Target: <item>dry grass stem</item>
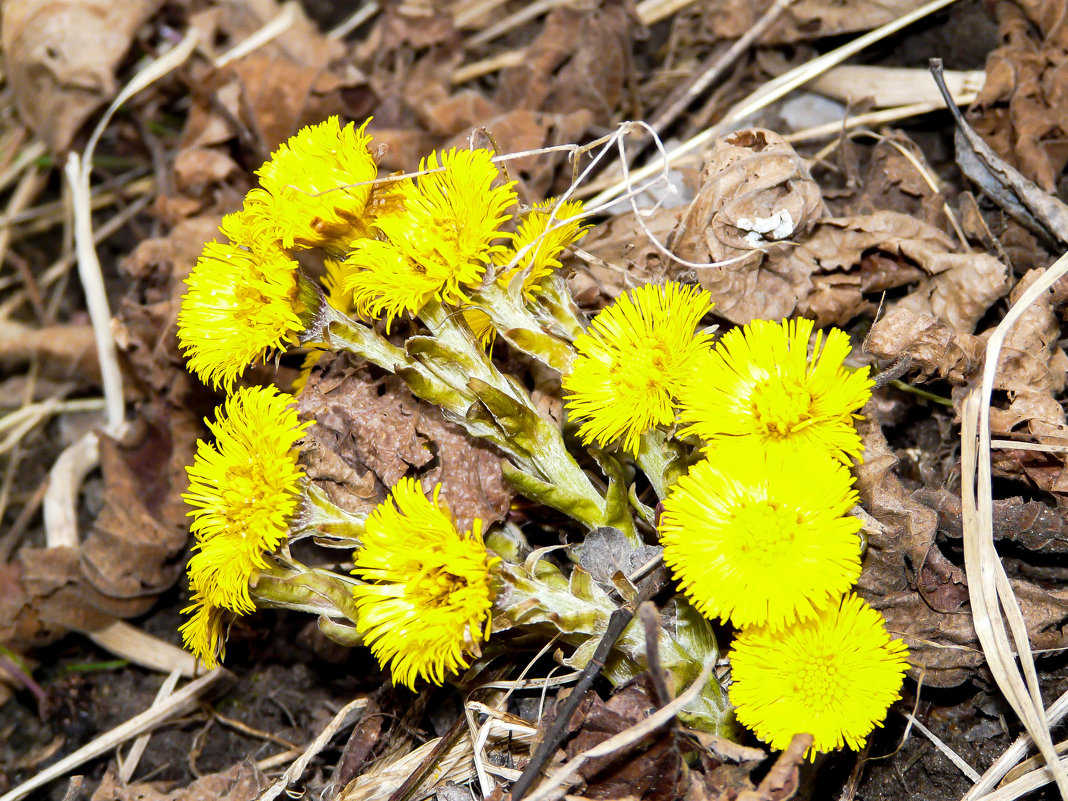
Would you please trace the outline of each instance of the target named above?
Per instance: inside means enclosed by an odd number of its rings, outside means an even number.
[[[677,713],[699,694],[709,679],[716,664],[715,660],[708,660],[699,675],[687,690],[678,696],[669,704],[661,708],[637,724],[624,730],[593,747],[577,755],[561,768],[556,771],[532,793],[526,797],[526,801],[543,801],[549,798],[557,798],[564,794],[559,790],[583,764],[592,759],[609,755],[635,744],[676,717]]]
[[[706,66],[694,77],[684,93],[659,114],[650,123],[651,128],[659,133],[669,127],[677,118],[695,99],[701,95],[764,33],[795,0],[775,0],[772,4],[753,26],[734,42],[727,51]]]
[[[282,11],[256,31],[233,47],[214,59],[213,64],[216,69],[220,69],[233,62],[243,58],[282,35],[295,24],[299,16],[299,4],[294,0],[290,0],[282,6]]]
[[[993,537],[992,476],[990,448],[990,407],[996,368],[1005,339],[1027,308],[1068,271],[1068,253],[1046,270],[1040,279],[1030,286],[1006,314],[988,340],[981,385],[970,392],[963,404],[961,434],[962,450],[961,463],[962,521],[964,537],[965,566],[974,625],[988,665],[999,687],[1034,741],[1045,760],[1062,797],[1068,800],[1068,776],[1055,751],[1046,719],[1025,620],[995,547]],[[1016,652],[1020,660],[1020,668],[1015,664]],[[1048,780],[1049,772],[1039,771]]]
[[[910,68],[892,68],[861,65],[843,65],[832,69],[812,81],[810,89],[848,104],[870,99],[877,110],[923,102],[935,102],[944,107],[942,95],[932,80],[928,69]],[[985,81],[985,71],[945,71],[944,76],[952,97],[960,106],[970,103],[983,88]]]
[[[910,726],[914,726],[923,734],[968,778],[974,783],[980,780],[980,775],[961,757],[932,732],[911,713],[905,713],[905,717],[909,720]]]
[[[660,21],[695,3],[695,0],[644,0],[637,4],[636,11],[638,17],[642,24],[648,26]]]
[[[362,5],[359,9],[336,27],[327,33],[327,37],[333,39],[342,39],[350,33],[372,18],[380,9],[379,3],[372,0],[370,0]]]
[[[198,665],[194,655],[124,621],[116,621],[105,628],[88,634],[89,638],[100,647],[109,652],[133,663],[152,670],[167,673],[176,671],[183,677],[196,676]]]
[[[272,801],[288,788],[289,784],[299,778],[309,763],[329,742],[340,730],[354,722],[355,713],[361,711],[367,704],[366,698],[359,698],[352,701],[340,710],[324,729],[306,749],[299,758],[295,760],[279,779],[258,796],[257,801]]]
[[[135,739],[125,759],[116,751],[119,777],[124,784],[129,782],[132,778],[142,755],[151,737],[151,733],[146,732]],[[165,679],[154,699],[152,706],[157,707],[165,701],[173,692],[181,676],[181,670],[174,669]]]
[[[730,109],[719,123],[704,130],[667,152],[664,158],[668,166],[674,164],[678,159],[697,150],[707,142],[725,133],[752,115],[862,50],[919,20],[957,1],[955,0],[933,0],[923,6],[846,44],[793,69],[766,83]],[[622,179],[590,200],[590,205],[597,205],[614,199],[634,181],[642,181],[665,168],[659,159],[635,171],[628,181]]]
[[[171,719],[193,710],[199,705],[201,697],[213,690],[220,680],[233,676],[223,668],[217,668],[179,690],[157,706],[153,706],[102,735],[95,738],[87,744],[1,796],[0,801],[17,801],[36,789],[46,785],[55,779],[70,775],[76,768],[104,754],[135,737],[159,727]]]

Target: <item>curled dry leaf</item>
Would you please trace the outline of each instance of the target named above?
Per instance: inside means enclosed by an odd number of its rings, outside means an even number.
[[[881,359],[910,359],[921,381],[937,378],[947,380],[960,387],[973,380],[985,357],[985,337],[957,333],[948,325],[929,315],[920,315],[899,306],[873,324],[864,343],[865,351]]]
[[[1068,71],[1063,67],[1068,53],[1068,29],[1064,24],[1064,4],[1033,0],[1014,0],[995,4],[993,12],[997,18],[1002,45],[987,56],[985,84],[969,114],[972,126],[995,151],[1047,192],[1054,192],[1058,178],[1068,161],[1068,150],[1063,143],[1068,127]]]
[[[108,0],[6,0],[2,12],[2,43],[5,69],[22,119],[57,153],[65,151],[81,126],[94,111],[111,100],[119,88],[114,71],[129,48],[135,32],[162,4],[162,0],[130,0],[123,2]]]
[[[965,574],[945,557],[937,545],[938,513],[909,493],[892,470],[897,461],[877,425],[865,420],[860,427],[865,446],[865,461],[857,468],[857,486],[864,506],[882,526],[868,532],[868,549],[857,588],[860,594],[886,617],[889,632],[906,640],[914,673],[923,673],[925,684],[940,687],[955,686],[973,677],[985,660],[971,620]],[[1068,614],[1068,592],[1049,592],[1030,582],[1014,579],[1010,580],[1026,619],[1033,648],[1062,648],[1068,640],[1060,625]]]
[[[1068,366],[1068,357],[1059,345],[1060,321],[1053,307],[1051,294],[1047,292],[1027,308],[1006,339],[995,376],[994,388],[1008,394],[1008,408],[991,408],[991,427],[994,434],[1009,435],[1025,424],[1028,433],[1040,443],[1062,445],[1068,444],[1068,428],[1063,410],[1055,397],[1064,391]],[[1043,270],[1032,270],[1022,277],[1010,295],[1010,302],[1015,302],[1042,274]]]
[[[485,527],[503,519],[515,494],[504,480],[500,466],[501,456],[490,447],[469,437],[460,427],[444,419],[439,409],[414,397],[403,382],[392,375],[375,379],[366,365],[354,369],[347,358],[324,356],[320,363],[326,369],[313,375],[297,404],[302,416],[314,420],[303,445],[302,461],[308,474],[336,504],[352,511],[370,511],[402,476],[417,475],[426,491],[441,482],[441,498],[446,501],[459,526],[469,526],[474,518],[481,518]]]
[[[90,801],[252,801],[266,788],[268,781],[252,761],[243,761],[224,771],[203,775],[186,787],[172,789],[168,782],[139,782],[127,785],[109,768]]]
[[[707,263],[743,257],[743,261],[719,267],[702,268],[697,271],[698,281],[713,294],[717,314],[737,323],[746,323],[755,318],[777,319],[792,314],[798,300],[809,294],[812,266],[800,260],[780,258],[794,249],[790,242],[803,238],[823,212],[821,192],[796,151],[777,134],[759,128],[738,132],[717,141],[702,174],[699,192],[680,220],[668,244],[678,257],[690,262]]]

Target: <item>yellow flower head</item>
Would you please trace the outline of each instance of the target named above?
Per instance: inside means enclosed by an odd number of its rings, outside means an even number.
[[[469,666],[468,656],[480,654],[480,643],[490,636],[490,612],[494,596],[489,570],[497,560],[489,557],[481,535],[481,521],[476,519],[470,532],[459,534],[443,502],[438,501],[439,484],[430,500],[425,496],[416,480],[407,478],[400,481],[366,521],[363,547],[354,552],[354,575],[366,582],[352,589],[358,612],[358,627],[381,664],[389,663],[394,682],[412,688],[419,677],[441,685],[446,675]]]
[[[889,638],[882,616],[852,593],[823,611],[818,617],[776,632],[766,628],[745,629],[736,639],[730,657],[733,681],[729,694],[739,720],[773,748],[784,749],[795,733],[810,732],[815,739],[809,757],[846,746],[858,751],[872,730],[881,724],[890,705],[900,697],[900,690],[909,655],[903,641]]]
[[[712,350],[696,361],[679,394],[680,421],[691,424],[681,434],[692,434],[712,444],[732,437],[772,447],[784,444],[801,449],[816,449],[848,462],[862,454],[862,444],[855,427],[856,411],[866,403],[873,387],[866,367],[850,373],[842,365],[851,348],[847,334],[832,328],[824,341],[822,332],[817,333],[810,357],[809,346],[814,322],[805,318],[781,323],[759,320],[727,332]]]
[[[488,150],[452,150],[439,156],[434,152],[420,164],[420,171],[431,171],[415,180],[398,184],[406,214],[385,213],[373,223],[386,240],[370,239],[356,241],[347,261],[352,269],[345,286],[352,292],[357,309],[366,316],[376,318],[383,316],[389,321],[405,312],[416,313],[431,300],[454,304],[466,302],[465,288],[476,286],[494,255],[507,250],[498,240],[510,237],[499,228],[512,217],[506,210],[515,204],[514,183],[493,187],[500,175]]]
[[[195,593],[190,605],[182,610],[182,614],[192,616],[178,628],[182,635],[185,646],[209,669],[215,668],[225,652],[223,637],[223,610],[210,604],[201,593]]]
[[[665,500],[660,526],[665,562],[672,568],[683,590],[704,615],[728,620],[736,626],[765,625],[775,631],[799,618],[810,618],[833,602],[854,583],[860,572],[859,520],[846,514],[858,500],[848,470],[840,463],[819,452],[772,450],[740,443],[722,443],[678,481]]]
[[[596,316],[589,332],[578,337],[574,344],[578,354],[570,373],[563,380],[569,413],[585,419],[578,433],[586,444],[595,443],[601,447],[620,438],[625,451],[637,453],[640,435],[654,426],[672,423],[675,416],[675,392],[691,361],[707,349],[709,335],[695,332],[698,323],[712,306],[709,293],[695,287],[669,283],[662,285],[644,285],[620,297]]]
[[[582,201],[569,201],[558,204],[550,200],[535,206],[520,222],[509,253],[504,256],[509,262],[519,254],[514,267],[501,275],[498,280],[503,286],[507,286],[515,276],[525,272],[523,283],[524,296],[532,302],[540,289],[540,283],[547,276],[561,267],[560,257],[568,246],[578,241],[587,233],[589,226],[582,223],[581,217],[584,207]],[[550,219],[555,209],[555,215],[550,229]]]
[[[207,243],[197,263],[186,280],[188,291],[183,297],[177,321],[179,344],[188,359],[189,369],[213,387],[231,389],[236,379],[248,365],[264,357],[267,351],[296,343],[305,325],[301,318],[308,310],[301,296],[297,263],[277,246],[252,240],[237,214],[225,218],[222,229],[242,243],[252,241],[252,249],[245,249],[234,244]]]
[[[342,129],[336,115],[323,122],[303,128],[275,151],[270,160],[257,171],[261,186],[250,191],[247,197],[247,208],[256,218],[257,229],[270,233],[283,248],[303,248],[329,245],[336,240],[350,239],[354,231],[367,231],[363,216],[378,171],[369,148],[371,137],[364,132],[369,121],[357,128],[351,122]]]
[[[228,398],[215,422],[207,423],[215,438],[214,445],[199,441],[194,464],[187,468],[191,486],[183,497],[193,508],[191,529],[197,540],[188,567],[191,584],[207,605],[245,614],[254,610],[248,583],[267,563],[263,554],[273,552],[288,534],[288,522],[302,502],[298,484],[304,470],[297,464],[298,451],[296,444],[310,423],[299,423],[291,396],[279,392],[273,387],[242,388]]]

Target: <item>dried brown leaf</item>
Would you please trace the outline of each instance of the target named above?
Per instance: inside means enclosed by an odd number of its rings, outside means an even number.
[[[623,4],[607,3],[598,8],[587,9],[565,6],[554,8],[546,18],[542,32],[527,48],[524,64],[502,71],[495,99],[500,108],[540,110],[559,114],[586,111],[592,114],[596,125],[611,125],[618,120],[618,112],[632,67],[631,62],[634,21]]]
[[[441,495],[460,526],[469,526],[474,518],[480,518],[486,526],[503,519],[515,494],[502,478],[500,455],[487,445],[468,436],[459,426],[445,420],[438,408],[414,397],[401,380],[391,375],[375,379],[365,365],[354,369],[346,357],[323,358],[323,372],[313,375],[297,404],[302,416],[315,420],[307,435],[302,459],[308,475],[338,504],[353,511],[370,511],[402,477],[415,474],[427,490],[441,482]]]
[[[186,787],[171,789],[166,782],[138,782],[126,785],[111,769],[106,772],[99,786],[92,796],[91,801],[253,801],[268,784],[267,780],[252,761],[243,761],[222,772],[204,775]]]
[[[33,360],[40,365],[42,376],[61,381],[74,380],[84,384],[98,385],[100,380],[99,368],[93,331],[91,326],[72,323],[35,328],[12,321],[0,322],[0,367],[7,371],[13,371]]]
[[[122,443],[102,435],[100,443],[101,467],[104,477],[103,508],[81,546],[81,565],[83,574],[96,590],[114,598],[135,598],[155,596],[172,587],[182,572],[181,558],[188,542],[188,508],[181,496],[188,484],[185,467],[193,462],[196,441],[203,431],[201,423],[187,410],[171,408],[158,402],[143,409],[135,427]]]
[[[831,4],[824,0],[798,0],[784,12],[780,21],[774,25],[758,40],[763,44],[775,44],[820,38],[871,29],[893,21],[923,5],[923,0],[840,0]],[[699,26],[703,37],[717,39],[736,39],[745,33],[759,18],[765,10],[765,5],[753,3],[739,3],[732,0],[715,0],[696,5],[697,21],[689,15],[680,14],[676,26]]]
[[[985,357],[985,338],[969,334],[956,333],[946,324],[929,315],[918,315],[899,306],[873,324],[864,343],[865,351],[881,359],[910,359],[922,382],[934,378],[945,379],[956,385],[963,385],[973,380]]]
[[[1068,522],[1060,511],[1040,501],[1025,501],[1021,496],[1007,499],[993,500],[992,505],[994,539],[1014,542],[1029,550],[1050,553],[1068,553]],[[939,517],[939,531],[949,537],[961,538],[963,534],[961,519],[961,501],[959,496],[944,489],[922,488],[913,493],[915,498],[936,511]]]
[[[912,664],[925,670],[925,683],[937,686],[953,686],[966,680],[982,662],[982,655],[965,605],[968,599],[964,573],[945,558],[936,544],[937,514],[911,497],[892,470],[898,459],[889,449],[877,424],[867,419],[860,426],[865,445],[865,459],[857,469],[857,485],[864,507],[882,526],[868,533],[868,548],[857,588],[859,593],[887,617],[889,631],[906,639]]]
[[[123,2],[108,0],[6,0],[2,10],[2,44],[5,69],[22,119],[58,153],[66,150],[77,132],[93,112],[113,98],[119,88],[114,72],[127,51],[137,30],[162,4],[162,0],[130,0]]]
[[[744,260],[723,266],[696,270],[699,282],[712,294],[717,314],[737,323],[746,323],[755,318],[775,319],[791,315],[800,299],[808,295],[815,265],[803,259],[790,258],[791,242],[803,238],[823,212],[822,198],[804,163],[789,144],[777,134],[761,129],[743,130],[717,141],[702,174],[700,189],[669,240],[671,251],[684,260],[697,263],[718,262],[743,256]],[[675,272],[688,269],[680,265],[672,265]]]
[[[579,774],[588,782],[583,796],[594,799],[613,799],[626,797],[656,801],[667,801],[676,797],[682,769],[681,757],[670,733],[661,732],[636,749],[591,760],[580,767]],[[566,751],[569,760],[639,722],[656,710],[644,688],[632,683],[616,693],[605,703],[592,691],[572,718],[576,733],[567,744]]]
[[[1052,293],[1048,293],[1030,305],[1010,332],[1005,342],[994,379],[994,389],[1006,392],[1009,400],[1008,408],[991,408],[991,427],[994,434],[1008,435],[1025,423],[1027,432],[1039,442],[1061,445],[1068,444],[1068,427],[1063,410],[1054,395],[1062,393],[1065,387],[1068,358],[1058,343],[1060,335],[1060,322],[1052,304]],[[1031,270],[1020,279],[1009,298],[1013,302],[1042,275],[1043,270]]]
[[[993,5],[1003,45],[988,55],[985,83],[969,113],[969,119],[975,129],[997,153],[1047,192],[1055,192],[1057,180],[1068,161],[1065,138],[1068,133],[1068,75],[1063,66],[1068,52],[1068,36],[1064,24],[1064,3],[1039,0],[1015,0]]]

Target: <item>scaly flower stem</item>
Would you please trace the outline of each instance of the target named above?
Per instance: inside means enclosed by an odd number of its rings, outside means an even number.
[[[337,621],[341,619],[346,620],[354,626],[357,620],[357,611],[351,592],[353,580],[330,571],[307,568],[288,557],[286,566],[275,564],[260,572],[251,593],[258,607],[284,608],[322,616]]]
[[[516,453],[516,449],[510,449],[521,469],[532,474],[535,479],[551,485],[549,493],[539,493],[535,499],[559,509],[592,528],[607,524],[620,525],[620,520],[606,520],[607,502],[567,450],[558,426],[542,417],[534,407],[524,389],[515,382],[507,380],[492,363],[489,357],[467,330],[435,300],[420,311],[420,317],[432,332],[436,341],[463,360],[458,366],[466,387],[478,394],[478,381],[513,401],[523,412],[515,416],[516,424],[527,423],[530,429],[522,432],[523,441],[534,443],[534,447],[524,448],[525,454]],[[621,525],[631,538],[638,539],[629,518]],[[498,403],[484,394],[485,402],[492,410]],[[519,485],[519,489],[525,492],[526,487]]]
[[[544,326],[529,311],[521,300],[513,297],[510,291],[503,288],[494,280],[476,291],[473,298],[490,317],[494,326],[505,340],[518,349],[540,360],[562,374],[569,372],[576,353],[569,343],[546,331]]]
[[[617,608],[608,595],[580,568],[575,568],[570,581],[550,562],[533,557],[522,565],[502,562],[493,569],[504,585],[493,607],[493,629],[499,632],[515,627],[544,626],[577,649],[566,663],[573,667],[582,668],[592,655],[608,625],[609,618]],[[605,665],[603,675],[618,686],[634,678],[647,668],[645,633],[636,618],[630,622],[619,637]],[[710,634],[702,643],[698,654],[687,650],[677,638],[662,628],[659,642],[662,665],[675,676],[677,685],[693,681],[702,664],[716,656],[716,644]],[[729,705],[718,683],[712,680],[684,713],[687,720],[702,729],[728,736],[731,726]]]
[[[290,542],[307,536],[326,535],[331,541],[331,547],[343,547],[351,549],[360,547],[365,522],[367,515],[350,513],[331,502],[324,491],[306,479],[302,482],[303,495],[301,508],[290,524],[291,531]]]
[[[663,500],[680,475],[685,472],[686,466],[683,449],[680,444],[669,439],[663,430],[654,428],[641,435],[639,450],[635,460],[651,484],[658,498]]]

